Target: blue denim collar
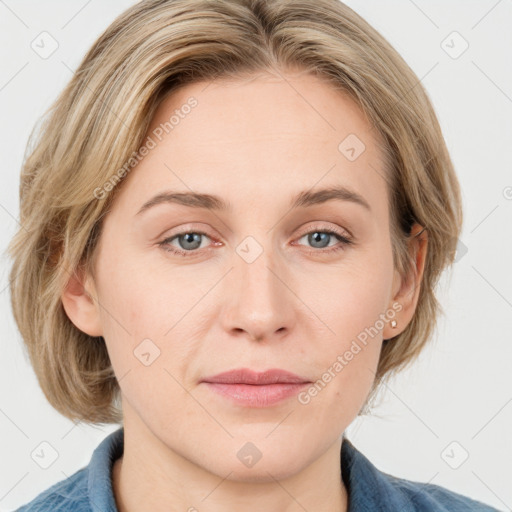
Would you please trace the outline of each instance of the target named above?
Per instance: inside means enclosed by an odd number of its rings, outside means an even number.
[[[373,512],[377,510],[381,512],[394,512],[413,509],[411,501],[406,495],[400,492],[391,484],[390,480],[400,480],[379,470],[343,435],[340,462],[343,480],[348,493],[348,512]]]
[[[114,462],[123,455],[124,447],[124,426],[108,435],[97,447],[92,455],[88,468],[88,476],[87,489],[91,510],[95,512],[118,512],[115,501],[112,483],[112,470]]]

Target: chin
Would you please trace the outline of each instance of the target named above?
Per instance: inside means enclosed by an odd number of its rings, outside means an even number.
[[[228,480],[242,482],[253,482],[267,483],[288,478],[299,472],[312,461],[303,450],[298,450],[296,444],[288,449],[278,444],[274,446],[257,441],[253,442],[244,440],[234,442],[233,445],[222,447],[220,451],[208,460],[203,459],[195,462],[201,464],[206,470]]]

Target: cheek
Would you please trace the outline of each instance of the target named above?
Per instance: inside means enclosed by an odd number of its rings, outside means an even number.
[[[100,278],[101,287],[99,291],[100,296],[102,320],[113,336],[116,333],[124,333],[124,338],[128,335],[135,339],[154,336],[164,327],[163,322],[169,328],[174,316],[172,312],[181,294],[176,291],[178,283],[174,283],[171,279],[167,279],[148,265],[131,265],[129,259],[109,265],[107,260]]]
[[[148,285],[145,275],[130,265],[127,259],[104,257],[97,272],[97,287],[103,333],[111,361],[118,378],[128,372],[138,371],[143,365],[140,357],[136,358],[139,352],[143,353],[149,350],[153,359],[158,351],[159,342],[156,342],[156,319],[159,313],[157,309],[159,304],[158,295],[152,287]],[[155,346],[151,347],[146,340],[155,340]]]
[[[142,383],[139,392],[144,388],[149,388],[158,380],[167,379],[163,369],[167,369],[181,381],[186,368],[186,362],[198,348],[192,327],[197,324],[197,311],[202,310],[201,298],[205,296],[207,289],[201,282],[211,282],[211,278],[164,266],[157,268],[146,261],[135,261],[127,257],[122,260],[104,259],[102,268],[98,270],[98,288],[103,335],[106,341],[111,361],[118,378],[130,373],[130,381]]]
[[[316,341],[320,347],[322,370],[319,386],[326,384],[325,389],[330,388],[326,394],[322,389],[325,400],[343,404],[343,409],[352,411],[356,413],[369,392],[375,376],[382,345],[382,331],[391,317],[387,312],[392,281],[390,260],[376,258],[370,265],[368,260],[358,266],[341,270],[335,282],[331,280],[330,286],[324,286],[324,292],[316,304],[322,320],[327,326],[323,336],[316,337]]]
[[[338,272],[329,271],[330,278],[325,278],[322,288],[316,287],[318,309],[320,316],[330,329],[332,335],[338,339],[337,348],[341,349],[352,340],[359,339],[362,343],[366,339],[379,338],[376,332],[383,330],[382,317],[389,305],[392,280],[392,265],[383,259],[361,259],[356,263],[340,267]],[[311,280],[310,287],[314,284]]]

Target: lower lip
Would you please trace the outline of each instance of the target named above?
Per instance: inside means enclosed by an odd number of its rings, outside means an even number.
[[[265,385],[234,384],[216,383],[204,382],[211,390],[228,398],[241,405],[252,407],[267,407],[278,403],[292,396],[296,395],[305,387],[310,383],[281,383]]]

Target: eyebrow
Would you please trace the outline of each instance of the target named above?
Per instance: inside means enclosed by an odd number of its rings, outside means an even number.
[[[233,208],[231,203],[218,196],[203,193],[166,191],[156,195],[144,203],[136,215],[138,215],[159,204],[178,204],[194,208],[225,212],[232,212]],[[289,205],[290,209],[309,207],[327,202],[333,200],[352,202],[365,208],[366,210],[371,211],[370,205],[360,194],[355,191],[343,186],[336,186],[313,191],[309,190],[303,191],[293,197]]]

